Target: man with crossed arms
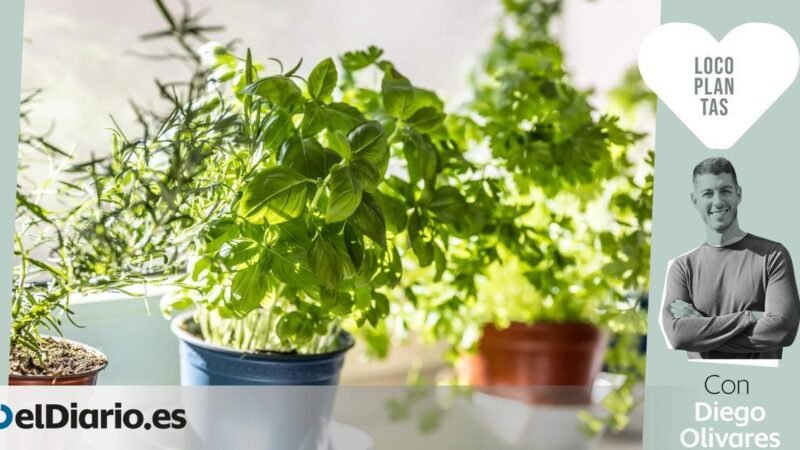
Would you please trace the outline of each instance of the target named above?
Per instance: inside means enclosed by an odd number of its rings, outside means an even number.
[[[673,349],[685,350],[691,359],[781,359],[783,348],[793,343],[800,320],[800,302],[790,254],[782,244],[741,231],[738,224],[737,209],[743,195],[733,165],[725,158],[708,158],[694,167],[692,202],[705,223],[706,243],[691,251],[672,260],[669,265],[662,311],[662,326]]]

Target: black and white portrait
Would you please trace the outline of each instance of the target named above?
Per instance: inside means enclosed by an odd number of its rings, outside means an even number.
[[[791,256],[781,243],[742,230],[739,225],[738,208],[744,196],[733,165],[724,157],[707,158],[695,166],[692,176],[691,202],[699,214],[705,227],[706,239],[702,245],[672,260],[669,264],[661,314],[661,325],[672,349],[686,351],[691,359],[781,359],[784,348],[792,344],[796,336],[800,319],[800,303]],[[780,214],[780,205],[776,205],[776,214]]]

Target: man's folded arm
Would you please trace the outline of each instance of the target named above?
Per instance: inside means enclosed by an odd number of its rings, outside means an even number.
[[[716,350],[750,328],[749,312],[745,311],[726,315],[707,317],[697,317],[673,318],[668,311],[663,311],[664,317],[664,327],[668,338],[674,349],[683,350],[691,352],[704,352]]]
[[[713,350],[735,353],[746,353],[761,352],[779,349],[791,345],[795,339],[800,321],[800,303],[791,257],[783,246],[778,246],[769,256],[767,263],[767,274],[768,280],[765,295],[765,314],[750,328]]]
[[[696,352],[704,352],[713,350],[729,341],[750,327],[750,317],[749,312],[745,311],[725,315],[710,317],[694,317],[674,318],[670,311],[670,305],[676,300],[682,300],[691,303],[692,298],[688,288],[689,284],[689,278],[685,268],[675,259],[670,262],[667,275],[666,289],[662,311],[662,321],[665,332],[670,343],[674,349]]]

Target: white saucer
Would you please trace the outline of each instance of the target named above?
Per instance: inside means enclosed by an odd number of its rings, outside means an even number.
[[[375,443],[371,436],[362,430],[351,425],[332,420],[329,426],[330,445],[328,450],[375,450]]]

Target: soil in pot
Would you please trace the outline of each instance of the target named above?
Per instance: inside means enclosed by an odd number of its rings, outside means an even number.
[[[15,345],[11,350],[9,365],[9,385],[96,385],[97,374],[106,367],[108,362],[106,357],[96,349],[83,344],[65,339],[50,337],[43,337],[39,345],[42,355],[38,355],[30,349],[21,345]]]
[[[459,370],[471,383],[487,393],[538,404],[590,404],[592,385],[601,368],[606,342],[606,334],[592,325],[543,323],[531,325],[512,323],[510,327],[501,330],[491,325],[486,326],[476,355],[467,356],[459,365]]]

